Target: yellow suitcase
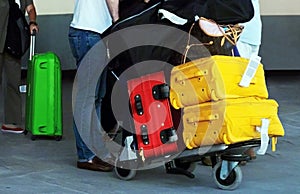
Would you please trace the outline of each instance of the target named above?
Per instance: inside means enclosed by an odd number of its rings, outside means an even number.
[[[276,137],[284,135],[284,130],[278,116],[278,105],[276,101],[271,99],[261,99],[253,97],[248,98],[228,99],[215,102],[208,102],[197,105],[184,108],[183,121],[183,139],[187,148],[191,149],[205,145],[221,144],[222,143],[229,144],[247,141],[254,139],[260,139],[261,135],[258,130],[262,123],[262,119],[268,119],[270,123],[268,127],[268,133],[269,137]]]
[[[215,101],[227,98],[254,97],[268,98],[268,93],[265,80],[263,65],[260,64],[252,81],[249,87],[242,87],[238,85],[250,60],[244,58],[238,57],[216,55],[211,57],[198,59],[175,67],[172,69],[170,81],[171,92],[170,95],[170,101],[173,107],[178,109],[186,106],[190,106],[209,101]]]

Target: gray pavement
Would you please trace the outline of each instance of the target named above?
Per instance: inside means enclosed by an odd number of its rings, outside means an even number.
[[[195,172],[195,176],[194,180],[186,177],[187,176],[166,174],[164,167],[159,167],[154,169],[139,171],[134,179],[129,181],[124,181],[117,178],[114,172],[108,173],[88,171],[76,168],[76,159],[74,138],[72,128],[71,94],[72,84],[72,79],[65,78],[63,81],[63,109],[64,135],[62,140],[58,142],[54,140],[41,140],[31,141],[30,135],[0,134],[0,194],[29,193],[147,193],[261,193],[300,193],[300,161],[300,85],[300,77],[299,72],[291,74],[281,74],[269,72],[267,78],[267,82],[270,98],[277,100],[279,104],[279,115],[285,129],[286,134],[283,138],[279,138],[276,152],[268,150],[266,155],[260,156],[254,161],[249,161],[246,166],[241,166],[243,174],[242,184],[235,191],[223,191],[217,188],[213,181],[211,168],[198,163]],[[3,111],[1,107],[0,116],[2,117]]]

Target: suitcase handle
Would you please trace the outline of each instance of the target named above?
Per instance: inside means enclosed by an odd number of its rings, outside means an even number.
[[[217,120],[219,119],[219,115],[218,114],[214,114],[212,115],[202,116],[195,118],[196,117],[187,118],[187,122],[190,123],[194,123],[204,121],[208,121]]]
[[[35,53],[35,41],[36,35],[36,31],[35,28],[31,34],[30,45],[30,49],[29,60],[31,61]]]
[[[141,97],[140,95],[136,95],[134,98],[134,102],[137,114],[140,115],[140,116],[144,114],[143,106],[142,102]]]
[[[197,70],[191,77],[183,76],[180,75],[175,77],[175,82],[181,82],[188,79],[201,77],[207,75],[208,73],[208,71],[206,70]]]

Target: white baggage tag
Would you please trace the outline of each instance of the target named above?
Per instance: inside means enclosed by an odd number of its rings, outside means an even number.
[[[132,160],[137,159],[136,153],[133,151],[132,150],[130,146],[132,144],[133,140],[133,136],[130,136],[126,137],[125,141],[125,145],[120,155],[119,160],[122,161]]]
[[[26,93],[27,89],[27,86],[25,85],[20,85],[19,87],[19,91],[22,93]]]
[[[189,20],[180,17],[176,15],[175,14],[163,9],[159,9],[158,12],[159,13],[161,13],[163,15],[161,19],[167,18],[165,19],[167,19],[173,23],[177,25],[183,25],[187,23],[188,21]]]
[[[242,87],[249,87],[251,82],[251,81],[255,75],[258,67],[260,63],[261,59],[261,57],[256,55],[252,55],[249,61],[248,66],[247,66],[245,71],[239,84]]]
[[[268,119],[262,119],[262,123],[261,127],[256,127],[256,130],[260,132],[261,134],[261,145],[259,149],[257,150],[257,154],[260,155],[264,155],[266,153],[268,146],[269,141],[268,130],[270,122],[270,120]]]

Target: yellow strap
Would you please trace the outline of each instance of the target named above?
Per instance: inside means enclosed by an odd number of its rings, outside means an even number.
[[[277,137],[272,137],[272,151],[275,152],[276,151]]]

